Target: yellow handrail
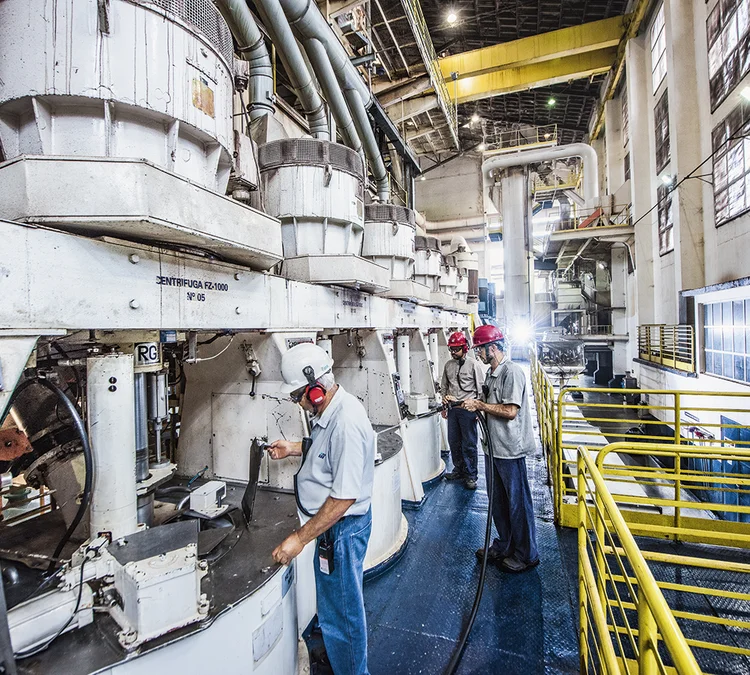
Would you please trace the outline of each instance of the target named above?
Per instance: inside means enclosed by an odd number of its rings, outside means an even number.
[[[596,583],[590,559],[588,525],[590,518],[586,504],[588,493],[593,492],[603,513],[597,508],[595,531],[599,531],[606,527],[614,532],[635,577],[637,586],[638,640],[638,672],[647,675],[663,670],[658,644],[661,638],[667,649],[674,667],[679,675],[698,674],[702,672],[682,632],[614,499],[607,488],[597,465],[586,448],[578,447],[579,555],[579,585],[581,589],[581,621],[582,633],[590,617],[583,615],[587,601],[601,606],[602,591],[606,586],[606,580]],[[616,663],[615,648],[609,635],[610,627],[602,611],[594,611],[594,620],[600,640],[604,645],[603,655],[606,672],[623,673]],[[587,671],[586,653],[582,650],[582,673]],[[597,560],[597,570],[600,575],[603,571]],[[610,573],[610,582],[615,582]]]

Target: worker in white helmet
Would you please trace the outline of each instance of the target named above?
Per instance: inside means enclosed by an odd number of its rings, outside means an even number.
[[[366,618],[363,600],[363,565],[371,529],[371,500],[373,485],[376,438],[365,409],[358,399],[336,384],[331,370],[333,362],[326,351],[310,342],[293,347],[283,354],[281,365],[282,375],[292,399],[311,415],[311,437],[301,442],[278,440],[269,445],[269,455],[273,460],[292,456],[303,456],[301,467],[295,479],[295,489],[302,526],[282,542],[273,552],[274,559],[281,564],[289,564],[310,541],[317,540],[314,560],[318,617],[327,654],[335,675],[368,675]]]

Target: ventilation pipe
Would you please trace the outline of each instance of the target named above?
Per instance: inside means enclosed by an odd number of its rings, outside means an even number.
[[[584,166],[583,183],[583,196],[586,202],[587,206],[591,206],[599,196],[599,182],[598,157],[592,146],[584,143],[576,143],[567,145],[524,151],[517,153],[491,157],[483,162],[482,167],[484,178],[485,188],[488,188],[490,175],[493,170],[500,170],[512,167],[521,167],[546,161],[576,157],[581,157]]]
[[[314,83],[300,49],[278,0],[256,0],[255,5],[281,58],[292,85],[301,103],[308,121],[311,135],[315,138],[329,141],[330,133],[325,106]]]
[[[251,120],[257,119],[274,112],[273,97],[273,73],[271,61],[262,35],[247,5],[245,0],[215,0],[215,4],[228,26],[237,44],[237,50],[241,57],[249,63],[249,87],[250,101],[249,112]]]
[[[337,81],[342,90],[354,124],[376,180],[379,200],[383,202],[390,201],[390,187],[386,170],[374,133],[370,125],[367,110],[373,103],[372,95],[349,58],[347,52],[336,38],[317,6],[309,0],[280,0],[282,6],[291,26],[304,46],[309,56],[308,41],[317,40],[323,46]]]
[[[337,125],[347,145],[358,153],[362,154],[362,144],[349,111],[342,91],[338,84],[336,77],[323,45],[316,39],[310,39],[305,44],[305,50],[328,102]]]

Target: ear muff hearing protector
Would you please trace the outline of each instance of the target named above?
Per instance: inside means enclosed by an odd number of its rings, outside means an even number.
[[[303,374],[308,381],[308,385],[305,392],[306,397],[311,404],[316,407],[323,402],[327,393],[325,388],[321,384],[316,381],[313,370],[311,366],[306,366],[303,370]]]

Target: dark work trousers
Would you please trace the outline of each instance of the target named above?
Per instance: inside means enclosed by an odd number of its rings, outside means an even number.
[[[477,416],[475,412],[470,412],[461,408],[456,407],[448,409],[447,420],[448,438],[454,470],[473,480],[477,481],[477,456],[478,434]]]
[[[533,504],[527,476],[525,457],[514,459],[495,459],[491,462],[485,454],[485,469],[488,486],[490,478],[489,471],[494,469],[493,519],[499,537],[493,540],[492,549],[502,558],[511,557],[524,564],[538,560],[535,522]]]

